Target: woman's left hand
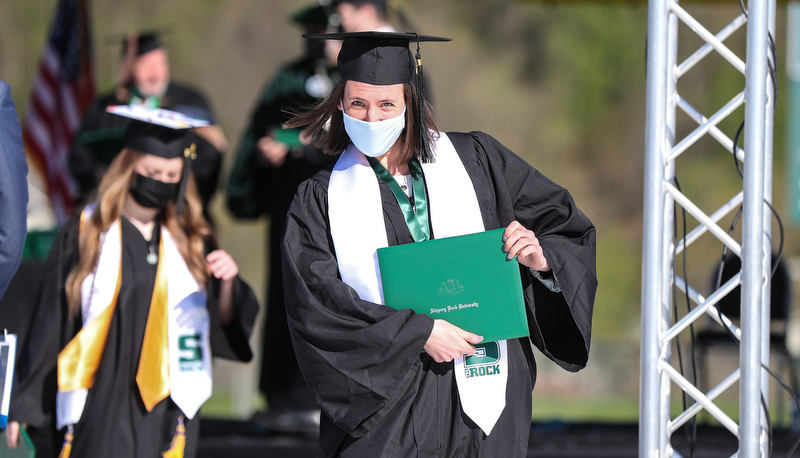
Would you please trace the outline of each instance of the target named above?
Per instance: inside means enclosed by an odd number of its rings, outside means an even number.
[[[228,281],[233,279],[239,272],[238,266],[230,254],[222,249],[213,251],[207,255],[207,261],[210,269],[213,276],[223,281]]]
[[[513,221],[506,229],[503,236],[504,244],[503,251],[507,253],[507,258],[511,259],[516,255],[519,263],[537,271],[550,271],[551,267],[544,255],[538,239],[532,231],[523,227],[518,221]]]

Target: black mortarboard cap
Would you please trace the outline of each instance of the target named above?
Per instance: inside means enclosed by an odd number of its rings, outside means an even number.
[[[291,18],[292,22],[301,26],[316,26],[323,29],[327,27],[329,22],[329,16],[328,11],[335,11],[332,6],[326,7],[316,4],[315,5],[304,7],[294,13]]]
[[[133,119],[127,126],[125,132],[125,146],[139,152],[153,155],[169,159],[184,156],[185,142],[187,135],[187,129],[174,129]]]
[[[340,3],[350,3],[354,5],[358,6],[362,5],[366,3],[371,3],[383,8],[386,9],[387,5],[387,0],[340,0]]]
[[[325,34],[308,34],[303,36],[310,39],[331,39],[344,40],[338,56],[338,66],[342,79],[356,81],[376,85],[387,85],[413,82],[416,67],[422,64],[418,46],[416,60],[409,49],[409,42],[427,42],[432,41],[443,42],[452,40],[447,38],[408,33],[380,32],[373,31]]]
[[[192,118],[176,111],[161,109],[150,109],[138,106],[110,106],[105,110],[114,114],[132,119],[125,131],[125,146],[140,153],[150,154],[169,159],[180,157],[184,158],[184,167],[177,198],[177,214],[181,215],[182,211],[186,185],[190,168],[190,161],[196,159],[197,140],[193,132],[194,128],[211,124],[206,120]]]
[[[420,126],[420,161],[430,163],[433,159],[427,139],[424,90],[422,61],[419,42],[449,42],[450,38],[408,33],[382,32],[372,31],[370,32],[358,32],[323,34],[308,34],[303,36],[310,39],[331,39],[344,40],[338,56],[338,66],[342,80],[350,80],[375,85],[386,85],[412,83],[416,86],[418,95],[416,116]],[[417,44],[415,56],[409,49],[409,44],[415,42]]]
[[[137,40],[136,55],[137,57],[145,54],[149,52],[162,47],[162,45],[160,41],[158,32],[153,31],[149,32],[144,32],[139,34]],[[122,55],[126,55],[128,44],[128,39],[126,36],[122,41]]]

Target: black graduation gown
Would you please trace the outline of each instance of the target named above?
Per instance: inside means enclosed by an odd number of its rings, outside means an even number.
[[[137,229],[122,217],[122,284],[101,360],[80,421],[76,426],[71,458],[90,457],[153,458],[168,449],[176,430],[179,408],[168,398],[157,404],[151,412],[146,412],[135,380],[157,268],[146,263],[148,244]],[[58,352],[80,331],[81,320],[68,315],[63,283],[77,260],[78,218],[72,218],[61,230],[47,262],[42,297],[19,363],[10,412],[11,419],[29,424],[32,437],[37,439],[38,457],[56,456],[63,438],[63,432],[55,432],[55,402]],[[248,341],[258,306],[254,293],[245,282],[237,278],[234,288],[235,316],[226,328],[219,323],[217,299],[219,283],[213,280],[208,283],[208,305],[211,322],[211,339],[212,355],[247,362],[253,357]],[[199,419],[186,420],[186,458],[195,457],[199,434]]]
[[[506,408],[488,438],[461,410],[451,362],[439,364],[421,352],[434,324],[430,317],[361,300],[355,291],[340,280],[328,219],[327,194],[330,168],[301,185],[288,215],[283,242],[284,272],[288,319],[301,370],[323,411],[320,442],[323,456],[404,457],[526,456],[531,414],[531,393],[537,372],[529,339],[508,340],[509,370]],[[486,231],[507,226],[515,219],[535,232],[562,290],[554,294],[521,265],[531,340],[547,356],[567,370],[576,371],[585,366],[588,358],[592,310],[597,283],[595,268],[595,228],[586,216],[578,209],[568,191],[554,183],[485,133],[476,132],[469,134],[449,134],[475,187]],[[379,180],[389,246],[413,242],[401,211],[389,187]]]

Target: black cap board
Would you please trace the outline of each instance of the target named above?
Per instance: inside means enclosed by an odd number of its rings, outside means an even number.
[[[308,34],[303,36],[310,39],[331,39],[344,40],[338,58],[338,65],[342,79],[377,85],[387,85],[411,82],[416,72],[416,67],[422,63],[416,61],[409,48],[409,43],[416,42],[449,42],[450,38],[422,35],[411,33],[379,32],[358,32],[323,34]]]
[[[184,156],[185,142],[187,131],[183,129],[178,130],[142,121],[134,120],[129,123],[125,131],[125,146],[139,152],[170,159]]]

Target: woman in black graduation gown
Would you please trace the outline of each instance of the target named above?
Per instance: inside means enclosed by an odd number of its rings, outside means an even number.
[[[531,395],[536,373],[531,341],[548,357],[570,372],[584,368],[588,358],[592,312],[596,287],[594,226],[576,206],[570,194],[484,132],[440,133],[416,79],[422,76],[419,41],[445,41],[435,37],[367,32],[307,37],[345,39],[338,59],[342,80],[325,102],[291,120],[286,127],[307,126],[307,134],[329,153],[344,152],[333,169],[324,170],[300,186],[288,215],[282,244],[288,319],[295,348],[304,377],[322,409],[320,444],[323,456],[453,456],[526,456],[531,415]],[[522,276],[530,337],[481,345],[481,337],[436,318],[384,306],[374,254],[376,248],[505,227],[502,243],[509,259],[516,256]],[[494,400],[477,392],[462,377],[464,361],[480,347],[482,354],[496,344],[506,369],[498,372]],[[417,69],[408,46],[417,40]]]
[[[198,409],[211,393],[210,355],[248,362],[252,356],[248,340],[258,306],[252,289],[238,277],[238,266],[228,253],[215,247],[214,235],[202,216],[202,207],[183,152],[192,152],[191,134],[134,120],[126,130],[126,147],[115,159],[100,185],[98,200],[62,227],[46,265],[45,285],[27,344],[22,354],[12,402],[9,435],[12,443],[19,423],[26,425],[42,457],[55,456],[62,448],[71,449],[71,457],[155,457],[170,449],[168,456],[192,458],[196,454],[199,431]]]

